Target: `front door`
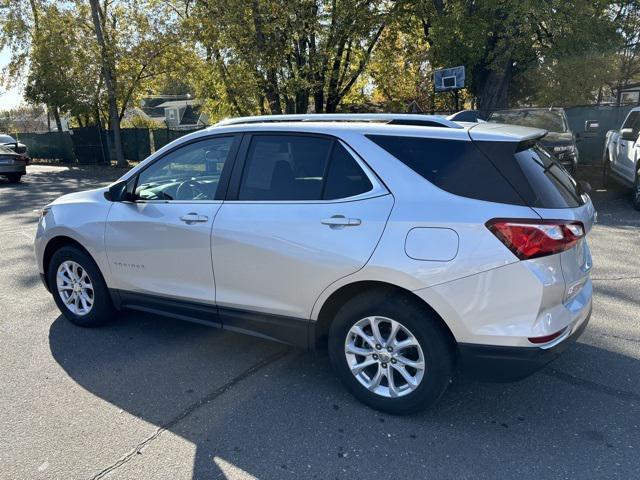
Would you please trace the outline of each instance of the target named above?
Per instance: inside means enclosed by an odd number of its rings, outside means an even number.
[[[633,131],[633,140],[618,139],[618,154],[616,159],[612,166],[613,170],[620,175],[630,181],[633,181],[635,174],[635,162],[640,149],[640,145],[637,140],[640,134],[640,112],[636,111],[631,111],[623,124],[622,128],[631,128]]]
[[[221,207],[214,223],[212,252],[216,279],[216,299],[225,328],[256,331],[267,336],[299,344],[295,330],[304,331],[315,301],[324,289],[337,280],[358,270],[366,264],[381,236],[393,204],[393,198],[364,164],[357,160],[339,141],[323,136],[276,134],[261,134],[245,137],[233,175],[229,197]]]
[[[215,304],[215,288],[211,254],[210,236],[213,223],[222,203],[216,195],[221,174],[236,140],[233,136],[207,138],[183,145],[163,156],[140,172],[135,180],[134,201],[115,203],[110,210],[105,235],[106,248],[115,288],[130,293],[143,294],[192,302]]]

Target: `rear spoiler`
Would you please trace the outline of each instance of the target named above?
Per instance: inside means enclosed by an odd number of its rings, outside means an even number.
[[[534,143],[542,138],[548,133],[547,130],[535,128],[504,124],[486,122],[484,123],[479,123],[473,126],[468,130],[470,138],[475,141],[487,141],[510,142],[515,142],[520,143],[530,141]]]

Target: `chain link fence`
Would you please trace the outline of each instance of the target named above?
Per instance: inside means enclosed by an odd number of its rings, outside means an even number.
[[[96,127],[77,128],[69,132],[29,133],[16,134],[17,139],[27,146],[29,155],[35,159],[55,160],[67,163],[94,164],[105,164],[116,158],[112,132]],[[600,124],[599,132],[592,136],[581,136],[578,146],[581,164],[597,164],[601,162],[606,132],[612,129],[618,129],[624,118],[633,106],[589,105],[565,108],[571,130],[575,133],[583,133],[586,120],[597,120]],[[143,160],[151,154],[174,140],[199,129],[182,130],[135,128],[126,128],[121,130],[125,158],[130,161],[138,162]]]

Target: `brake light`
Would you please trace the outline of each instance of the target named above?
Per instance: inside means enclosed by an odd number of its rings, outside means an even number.
[[[581,222],[556,220],[510,219],[492,219],[486,223],[487,228],[520,259],[523,260],[555,254],[572,248],[585,234],[584,227]]]

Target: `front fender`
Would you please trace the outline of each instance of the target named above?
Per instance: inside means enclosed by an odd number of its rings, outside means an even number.
[[[37,263],[40,274],[45,274],[44,257],[47,245],[55,238],[66,237],[80,244],[93,258],[102,273],[107,285],[111,284],[110,271],[105,251],[104,240],[105,226],[111,204],[92,203],[92,204],[52,204],[45,216],[39,221],[34,244]]]

